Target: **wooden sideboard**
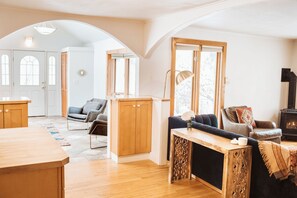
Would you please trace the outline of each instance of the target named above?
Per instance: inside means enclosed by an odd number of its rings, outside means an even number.
[[[27,127],[28,125],[28,103],[32,102],[28,98],[24,97],[15,98],[11,97],[0,97],[0,128],[10,128],[23,127]]]
[[[64,165],[69,162],[69,158],[63,150],[58,142],[43,128],[17,128],[13,129],[0,129],[0,154],[1,158],[0,163],[0,198],[41,198],[64,198]]]
[[[222,191],[206,182],[201,181],[213,189],[221,193],[223,198],[235,197],[240,198],[249,197],[250,188],[251,166],[252,159],[251,146],[248,145],[244,146],[235,145],[231,144],[229,139],[218,136],[192,128],[193,129],[188,130],[185,128],[171,130],[171,148],[170,159],[169,182],[171,183],[177,180],[186,178],[191,179],[191,167],[192,147],[192,143],[195,143],[218,152],[224,154],[223,181]],[[215,166],[215,164],[210,164],[210,166]]]

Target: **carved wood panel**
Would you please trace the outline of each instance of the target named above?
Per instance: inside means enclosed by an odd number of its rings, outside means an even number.
[[[186,178],[188,178],[190,174],[190,170],[191,150],[191,142],[185,139],[175,136],[174,137],[173,143],[175,148],[174,150],[172,158],[173,161],[171,181],[174,181]]]
[[[226,197],[239,198],[248,198],[249,196],[249,187],[250,181],[251,157],[251,149],[241,149],[237,150],[231,151],[229,153],[229,157],[228,162],[229,160],[228,177],[226,193]]]

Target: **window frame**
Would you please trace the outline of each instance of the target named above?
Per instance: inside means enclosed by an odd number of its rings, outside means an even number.
[[[129,50],[124,48],[125,49],[120,49],[107,51],[107,77],[106,81],[107,81],[106,91],[106,95],[108,96],[119,95],[123,94],[126,95],[130,95],[129,85],[130,81],[130,58],[137,58],[137,56],[131,57],[131,53],[132,54]],[[125,78],[124,93],[116,93],[116,59],[112,57],[115,55],[124,58],[125,64]]]
[[[176,63],[176,49],[178,44],[182,44],[202,46],[208,46],[221,47],[223,52],[218,52],[217,57],[217,67],[215,95],[215,101],[214,114],[219,118],[221,113],[220,111],[224,106],[225,79],[226,58],[227,50],[227,43],[223,42],[203,40],[190,39],[180,38],[173,37],[171,44],[171,71],[170,88],[171,86],[170,93],[170,115],[172,116],[174,115],[175,95],[175,75],[174,75],[176,71],[175,67]],[[199,81],[200,61],[193,61],[197,62],[193,64],[194,66],[193,70],[195,75],[194,76],[192,88],[192,102],[191,106],[193,111],[197,114],[199,106],[199,89],[200,85]],[[194,56],[200,60],[200,51],[194,51]],[[219,124],[220,120],[218,118]]]

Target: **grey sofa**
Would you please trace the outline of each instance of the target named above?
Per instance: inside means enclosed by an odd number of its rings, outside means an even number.
[[[67,119],[67,127],[69,131],[69,120],[80,122],[86,122],[84,123],[92,122],[96,119],[98,115],[104,113],[105,107],[106,109],[107,100],[103,99],[92,98],[92,99],[87,101],[85,105],[81,107],[75,107],[71,106],[68,108]]]
[[[234,106],[235,107],[230,107],[223,109],[222,110],[222,118],[223,126],[224,130],[229,131],[249,137],[259,140],[274,141],[272,142],[280,143],[281,141],[282,132],[280,128],[276,128],[276,124],[274,122],[268,121],[261,121],[255,120],[256,124],[257,127],[255,128],[246,124],[238,123],[235,109],[239,107],[246,107],[247,106],[238,106],[238,107]]]

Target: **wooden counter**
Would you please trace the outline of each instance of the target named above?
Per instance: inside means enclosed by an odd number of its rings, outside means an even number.
[[[69,158],[65,152],[62,149],[59,143],[43,128],[17,128],[13,129],[0,129],[0,197],[6,198],[17,198],[21,197],[26,198],[64,198],[64,165],[69,162]]]
[[[31,101],[29,98],[25,97],[0,97],[0,129],[4,128],[28,127],[28,105]]]

